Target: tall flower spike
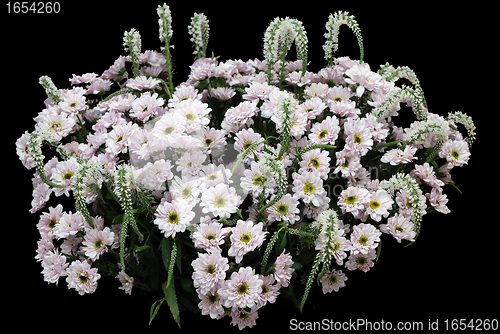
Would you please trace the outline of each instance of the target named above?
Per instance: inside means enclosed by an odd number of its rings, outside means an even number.
[[[34,162],[35,168],[37,173],[40,177],[43,182],[52,187],[59,188],[65,187],[65,185],[59,185],[52,182],[48,179],[45,173],[43,160],[44,158],[41,148],[43,141],[49,139],[49,135],[46,130],[39,128],[41,127],[36,126],[35,129],[29,138],[27,148],[29,154]]]
[[[470,148],[475,139],[475,130],[476,128],[473,122],[471,117],[466,114],[459,111],[455,111],[457,112],[451,112],[449,113],[447,118],[445,119],[449,120],[462,124],[466,129],[468,133],[468,137],[466,139],[467,142],[469,147]]]
[[[373,109],[371,112],[377,119],[380,122],[389,117],[391,113],[398,104],[407,99],[411,100],[413,104],[414,111],[417,117],[422,120],[426,120],[428,118],[424,112],[424,100],[421,89],[414,89],[407,87],[403,85],[401,89],[387,95],[382,103],[379,107]]]
[[[264,37],[264,56],[268,67],[269,77],[271,77],[271,68],[280,59],[284,62],[287,53],[290,49],[294,40],[297,48],[297,56],[303,63],[302,73],[305,73],[307,66],[307,46],[308,40],[306,32],[302,24],[302,22],[295,19],[291,19],[287,17],[283,19],[276,17],[269,25],[266,30]]]
[[[195,13],[191,19],[191,23],[188,27],[188,31],[191,36],[190,42],[193,42],[194,50],[193,54],[195,54],[198,59],[206,57],[206,53],[209,37],[209,21],[206,16],[202,12],[202,14]]]
[[[412,216],[411,220],[414,225],[414,229],[417,237],[420,230],[422,218],[426,211],[422,207],[422,203],[425,203],[426,199],[417,183],[414,178],[409,175],[403,173],[399,173],[386,180],[382,181],[380,185],[382,189],[386,190],[390,195],[394,195],[396,191],[401,190],[406,190],[409,195],[408,202],[412,209]]]
[[[278,191],[274,196],[269,202],[259,209],[258,214],[262,214],[265,210],[275,204],[286,192],[288,184],[284,167],[280,160],[276,161],[270,157],[268,158],[262,158],[266,160],[262,164],[262,169],[267,169],[269,173],[273,176],[276,181],[278,185]]]
[[[297,100],[293,96],[293,95],[288,93],[284,93],[278,98],[278,102],[277,109],[280,125],[281,130],[280,137],[281,147],[280,151],[278,155],[278,159],[282,158],[283,154],[288,153],[290,149],[290,140],[291,142],[290,132],[293,124],[294,116],[297,104]]]
[[[357,38],[360,51],[360,58],[359,62],[361,65],[364,55],[364,51],[363,42],[359,26],[353,15],[348,16],[348,12],[339,11],[333,15],[330,13],[329,19],[326,25],[327,32],[323,35],[327,39],[323,47],[325,54],[325,58],[329,63],[332,67],[335,59],[334,54],[338,48],[338,39],[339,29],[342,24],[345,24],[353,31]]]
[[[55,104],[59,103],[60,101],[57,91],[58,91],[51,78],[47,76],[41,76],[39,79],[39,83],[43,86],[48,97],[51,101]]]
[[[323,246],[323,249],[318,252],[307,282],[305,291],[300,306],[300,310],[302,311],[316,274],[319,268],[319,264],[323,262],[322,270],[318,276],[318,280],[328,271],[334,254],[336,243],[336,234],[338,230],[339,222],[338,216],[334,209],[326,209],[319,214],[312,226],[314,230],[318,230],[319,232],[318,238]]]
[[[125,239],[126,239],[128,225],[131,224],[135,232],[139,237],[144,238],[138,228],[133,211],[132,202],[132,197],[130,189],[132,174],[128,165],[120,165],[116,171],[114,176],[115,186],[115,192],[120,202],[121,206],[124,211],[123,220],[120,236],[120,259],[123,267],[125,267],[124,260]]]
[[[406,66],[400,66],[395,68],[389,65],[391,67],[381,67],[386,70],[384,74],[381,74],[387,81],[391,82],[395,82],[399,79],[404,78],[411,82],[414,86],[416,91],[422,96],[424,106],[427,107],[427,103],[426,103],[422,88],[421,89],[420,83],[414,71]],[[380,74],[380,70],[379,73]]]
[[[123,45],[125,50],[129,52],[133,65],[132,69],[135,77],[139,75],[139,56],[141,52],[142,43],[141,42],[141,37],[138,31],[132,28],[129,32],[125,31],[123,39]]]
[[[158,21],[159,25],[159,40],[166,43],[166,50],[169,46],[169,42],[172,37],[173,33],[172,26],[172,20],[171,13],[169,7],[165,3],[161,6],[158,6],[157,13],[159,17]],[[164,48],[162,46],[162,51]]]
[[[169,44],[173,34],[172,25],[172,20],[171,13],[169,7],[165,4],[161,5],[163,6],[158,6],[157,13],[159,17],[158,21],[159,25],[159,40],[165,43],[165,47],[161,47],[166,59],[167,66],[168,80],[168,87],[170,95],[174,89],[172,78],[172,61],[170,52],[170,48],[174,46]]]
[[[91,167],[91,163],[87,164],[80,164],[78,168],[77,176],[73,180],[73,191],[75,198],[75,206],[76,210],[80,212],[84,217],[88,224],[94,229],[94,225],[87,207],[86,203],[85,190],[88,177],[87,173]]]

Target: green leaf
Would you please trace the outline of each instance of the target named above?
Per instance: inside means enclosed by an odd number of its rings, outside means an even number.
[[[170,242],[170,238],[163,238],[160,244],[160,245],[162,256],[163,263],[167,271],[169,270],[170,258],[171,247]]]
[[[180,242],[180,239],[177,239],[176,242],[177,243],[176,246],[177,253],[176,254],[176,264],[180,274],[182,274],[182,267],[181,263],[182,255],[181,251],[182,249]],[[177,245],[178,244],[180,245]]]
[[[143,252],[149,249],[150,247],[149,245],[145,245],[141,246],[137,245],[134,245],[133,248],[134,252],[138,253]]]
[[[173,284],[169,284],[170,279],[170,275],[169,278],[162,286],[165,296],[164,300],[166,300],[171,312],[174,319],[179,327],[180,328],[181,328],[180,317],[180,313],[179,309],[176,295],[175,290],[175,285]]]
[[[149,324],[150,326],[153,320],[156,316],[161,306],[165,300],[165,298],[163,298],[153,303],[150,309],[150,319]]]
[[[375,262],[377,262],[381,253],[382,243],[382,242],[381,240],[377,248],[377,252]]]
[[[104,199],[103,195],[100,188],[99,187],[96,183],[93,183],[88,186],[88,187],[94,190],[103,203],[107,204],[105,200]]]
[[[285,288],[283,286],[280,290],[282,293],[283,291],[283,297],[285,297],[291,300],[300,311],[300,303],[297,299],[292,285],[290,284],[289,286]]]
[[[280,243],[276,249],[276,255],[277,253],[278,257],[285,248],[287,243],[287,233],[285,232],[280,242]]]

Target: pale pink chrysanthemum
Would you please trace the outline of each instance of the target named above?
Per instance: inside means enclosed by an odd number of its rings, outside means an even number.
[[[104,79],[112,79],[116,81],[122,80],[121,79],[121,78],[126,72],[121,70],[125,68],[125,61],[130,61],[130,58],[125,57],[123,56],[119,56],[114,62],[114,63],[108,70],[104,71],[102,75],[100,76]],[[121,74],[120,76],[118,75]]]
[[[356,177],[358,170],[362,167],[360,163],[360,155],[353,151],[346,148],[340,151],[335,153],[336,157],[336,161],[337,165],[333,173],[341,172],[343,178],[352,177]]]
[[[38,124],[42,129],[46,129],[51,136],[53,140],[58,141],[65,137],[72,132],[73,128],[76,123],[75,118],[62,113],[59,114],[52,113],[48,115],[40,122]]]
[[[351,252],[355,255],[359,253],[367,254],[378,246],[378,242],[380,242],[380,237],[381,233],[374,225],[363,223],[358,224],[353,227],[353,231],[351,235],[350,240],[352,245]]]
[[[129,79],[125,84],[126,89],[127,88],[134,89],[140,91],[144,89],[160,89],[160,81],[157,79],[151,77],[141,76],[137,76],[137,77]]]
[[[366,208],[366,212],[374,221],[378,222],[383,218],[381,217],[387,218],[389,214],[388,210],[392,209],[392,205],[394,202],[391,197],[384,189],[379,189],[375,192],[371,193],[371,196],[367,204]]]
[[[194,271],[192,275],[193,283],[194,287],[198,289],[198,293],[202,294],[206,294],[219,285],[226,277],[226,272],[229,268],[228,259],[222,256],[220,250],[213,248],[207,253],[199,253],[198,258],[192,261],[191,266],[193,267]]]
[[[337,265],[342,265],[344,260],[347,256],[347,251],[350,251],[352,246],[350,240],[346,239],[345,234],[347,233],[342,229],[338,229],[336,233],[335,232],[335,237],[331,241],[330,248],[334,250],[333,252],[333,256],[336,261]],[[323,251],[325,248],[325,244],[326,240],[321,233],[320,235],[315,241],[315,249]]]
[[[386,224],[381,224],[379,227],[382,232],[390,234],[396,239],[398,243],[401,243],[401,240],[408,240],[413,242],[416,235],[416,232],[412,230],[414,226],[409,218],[402,215],[397,214],[394,216],[389,218]]]
[[[446,195],[442,193],[442,189],[440,188],[433,188],[431,192],[424,195],[428,198],[430,203],[435,210],[441,213],[446,214],[450,213],[451,212],[449,208],[445,205],[448,203],[448,199]]]
[[[241,330],[245,328],[246,327],[252,328],[256,324],[256,320],[258,317],[258,313],[256,308],[255,307],[248,311],[244,309],[240,309],[236,308],[232,310],[231,315],[232,319],[231,321],[231,325],[238,325],[239,330]]]
[[[70,83],[73,85],[84,83],[89,83],[95,80],[98,76],[96,73],[85,73],[84,75],[78,76],[74,74],[73,73],[72,78],[69,79]],[[110,79],[108,78],[103,78],[106,79]]]
[[[407,164],[418,158],[414,156],[417,150],[417,148],[413,146],[408,145],[402,150],[397,148],[388,151],[381,157],[381,162],[385,163],[389,163],[392,165]]]
[[[122,285],[123,286],[118,287],[118,289],[124,290],[127,294],[131,295],[132,289],[134,285],[134,278],[130,276],[122,269],[118,275],[116,276]]]
[[[276,280],[279,285],[284,287],[288,287],[291,279],[292,274],[295,269],[291,268],[294,263],[290,254],[285,254],[284,249],[281,254],[277,258],[275,262],[275,269],[274,276]]]
[[[132,107],[130,110],[130,116],[131,116],[143,122],[147,122],[149,118],[153,118],[158,115],[160,109],[164,103],[164,98],[158,98],[158,93],[145,92],[138,98],[132,103]]]
[[[396,195],[396,203],[398,204],[399,208],[399,213],[405,216],[406,217],[411,217],[412,213],[412,207],[409,196],[408,192],[406,190],[402,189],[402,190],[398,191]]]
[[[72,235],[69,235],[63,242],[60,247],[60,249],[63,254],[76,254],[81,243],[83,239],[81,237],[77,237]]]
[[[340,86],[336,86],[329,88],[326,97],[327,100],[331,100],[331,103],[337,104],[351,102],[350,99],[353,95],[352,91],[348,88],[347,88]]]
[[[21,137],[16,140],[16,153],[21,161],[24,167],[28,169],[32,169],[34,166],[34,162],[31,157],[28,150],[28,143],[30,135],[26,130],[25,132]]]
[[[42,274],[44,275],[44,281],[58,285],[58,281],[60,277],[67,276],[66,268],[70,265],[66,262],[66,257],[59,254],[57,250],[53,250],[55,251],[50,251],[46,253],[43,259],[41,264],[43,268]]]
[[[76,87],[72,89],[65,92],[61,94],[62,101],[57,104],[62,109],[63,113],[68,114],[66,115],[75,114],[84,111],[89,108],[86,103],[86,98],[84,95],[86,92],[86,90],[80,87]],[[89,81],[90,82],[94,82],[95,78]]]
[[[359,269],[365,272],[369,271],[372,266],[373,268],[374,262],[372,261],[376,259],[376,253],[375,249],[371,249],[367,254],[357,253],[359,254],[351,254],[351,255],[345,265],[346,268],[350,270],[354,270]]]
[[[66,186],[62,188],[54,188],[54,192],[56,196],[60,196],[64,194],[69,197],[69,192],[72,188],[71,184],[74,176],[77,172],[79,164],[76,159],[72,157],[68,160],[58,162],[57,164],[51,171],[52,174],[50,178],[56,184]]]
[[[199,178],[193,176],[187,175],[183,175],[182,178],[175,176],[169,185],[169,191],[172,197],[172,202],[179,202],[192,207],[199,203],[200,199],[199,196],[201,192],[200,183]]]
[[[110,119],[106,120],[107,128],[110,125],[116,125],[125,121],[125,117],[124,113],[132,108],[132,103],[136,100],[136,96],[130,93],[125,94],[120,94],[114,97],[108,101],[108,111],[112,111],[115,113],[110,114],[109,112],[104,114],[102,117]]]
[[[39,262],[43,261],[43,260],[48,252],[54,251],[55,249],[53,242],[54,237],[52,233],[51,232],[44,235],[41,235],[41,237],[37,242],[37,247],[36,251],[37,255],[35,257],[36,261]]]
[[[313,83],[305,88],[304,93],[308,96],[312,98],[317,97],[321,99],[325,99],[329,91],[329,87],[327,84],[323,83],[319,82],[321,83]]]
[[[183,101],[190,99],[193,100],[201,100],[202,98],[202,94],[199,94],[197,89],[190,85],[184,84],[182,84],[176,87],[171,99],[168,102],[168,107],[170,108],[174,108],[175,106]]]
[[[234,107],[229,108],[226,112],[225,117],[226,121],[230,124],[246,123],[252,117],[258,114],[257,102],[244,101]]]
[[[202,212],[206,214],[210,212],[217,216],[224,218],[229,218],[231,214],[236,212],[238,208],[242,201],[240,196],[236,194],[236,190],[234,187],[230,187],[224,183],[218,183],[215,187],[211,187],[202,193],[200,206],[202,207]]]
[[[97,78],[91,82],[89,83],[91,84],[86,87],[87,91],[86,94],[101,94],[107,91],[109,91],[113,83],[112,81],[103,79],[104,78]]]
[[[221,101],[226,101],[232,98],[236,93],[236,92],[233,88],[229,87],[218,87],[216,88],[211,88],[210,93],[211,97]]]
[[[185,125],[187,133],[188,132],[196,131],[208,125],[210,121],[209,115],[212,109],[208,107],[208,104],[204,103],[199,100],[188,99],[181,102],[174,107],[173,112],[179,114],[185,118],[186,122]]]
[[[344,73],[347,77],[343,80],[352,85],[358,84],[356,91],[357,96],[362,96],[365,90],[365,88],[372,91],[378,88],[382,83],[382,77],[380,74],[371,71],[369,65],[365,63],[361,64],[357,64],[353,66]]]
[[[434,167],[428,163],[427,162],[422,165],[416,165],[414,170],[410,171],[410,175],[414,176],[418,176],[421,180],[433,187],[438,188],[444,186],[444,182],[438,179],[436,175],[435,174]]]
[[[337,139],[340,131],[339,121],[338,121],[337,117],[327,116],[323,121],[315,123],[314,124],[311,129],[311,131],[308,137],[311,141],[312,144],[328,144],[333,145]]]
[[[76,235],[80,231],[84,228],[84,223],[85,219],[80,212],[73,213],[69,212],[69,213],[64,212],[59,221],[53,229],[54,236],[58,239],[65,238]]]
[[[231,246],[228,252],[228,256],[234,256],[236,263],[240,263],[244,255],[249,252],[261,246],[265,238],[265,236],[268,232],[263,232],[263,222],[254,225],[253,221],[249,220],[248,221],[238,220],[236,226],[232,228],[232,233],[230,237],[231,242]]]
[[[323,294],[330,293],[334,291],[338,292],[340,287],[345,287],[345,282],[347,279],[346,275],[340,270],[337,270],[333,271],[329,271],[323,275],[323,276],[320,280],[322,287]]]
[[[247,129],[242,129],[236,133],[236,137],[234,145],[234,149],[241,153],[242,153],[253,144],[263,143],[264,139],[261,134],[257,133],[251,128]],[[263,144],[260,144],[254,148],[253,152],[260,152],[263,148]],[[253,154],[249,154],[245,159],[253,159]]]
[[[213,319],[218,319],[224,315],[225,311],[223,307],[223,300],[220,296],[218,292],[218,287],[217,287],[204,294],[201,293],[197,290],[200,301],[197,306],[200,308],[202,315],[209,315]]]
[[[231,170],[227,168],[223,165],[210,164],[201,166],[201,170],[199,175],[203,185],[207,188],[214,187],[221,183],[231,184],[234,181],[230,179],[232,174]]]
[[[195,247],[207,250],[212,249],[216,249],[220,250],[220,245],[224,244],[226,236],[231,232],[231,228],[227,227],[223,227],[223,223],[218,223],[215,219],[215,221],[203,222],[195,226],[195,231],[191,235]]]
[[[348,119],[344,124],[344,135],[346,143],[346,148],[353,151],[357,152],[362,155],[365,155],[372,146],[373,142],[372,136],[365,119]]]
[[[162,146],[175,147],[177,143],[185,132],[186,130],[186,118],[178,113],[173,112],[169,112],[165,114],[156,122],[152,132],[153,137],[160,142]]]
[[[53,190],[50,186],[43,182],[39,182],[38,184],[34,185],[33,193],[32,194],[33,198],[31,204],[31,208],[29,211],[30,213],[34,213],[41,209],[45,207],[45,205],[48,201]]]
[[[356,103],[353,101],[348,100],[346,101],[344,100],[339,103],[337,103],[332,100],[327,100],[327,104],[331,111],[337,115],[343,118],[353,118],[357,117],[357,115],[361,113],[360,109],[356,108]]]
[[[194,137],[201,142],[200,149],[203,154],[207,154],[211,155],[212,159],[217,159],[222,156],[226,148],[226,141],[225,132],[222,130],[218,130],[214,128],[203,127],[201,130],[197,131]]]
[[[378,142],[385,140],[389,133],[389,129],[388,126],[382,123],[378,122],[376,117],[369,113],[365,115],[366,125],[370,131],[371,134],[374,141],[380,141]]]
[[[223,286],[219,289],[218,293],[224,300],[224,307],[229,308],[237,307],[242,309],[247,307],[250,308],[258,303],[259,295],[262,291],[263,282],[251,267],[241,267],[238,272],[233,272],[229,280],[225,281]]]
[[[322,113],[326,107],[326,106],[321,99],[317,97],[313,97],[313,98],[307,100],[298,106],[296,112],[302,113],[306,115],[307,119],[316,119],[316,117]]]
[[[453,140],[449,139],[442,146],[439,151],[439,156],[446,159],[452,166],[462,166],[463,164],[467,164],[470,157],[469,147],[466,141],[462,140]]]
[[[42,236],[52,232],[54,228],[58,223],[63,214],[63,207],[60,203],[55,207],[48,207],[49,212],[43,212],[40,216],[39,222],[37,225],[38,230]]]
[[[310,150],[303,154],[299,166],[300,167],[298,173],[302,173],[306,171],[312,172],[317,171],[322,179],[326,180],[330,171],[330,162],[329,151],[325,150],[318,149]]]
[[[201,168],[207,157],[206,155],[198,151],[193,151],[192,153],[186,152],[175,162],[177,166],[175,171],[180,171],[183,176],[188,175],[194,176],[198,175]]]
[[[292,173],[293,183],[293,191],[297,197],[303,200],[303,202],[307,204],[310,203],[315,206],[318,207],[323,205],[323,196],[327,193],[323,187],[323,182],[320,176],[319,172],[315,171],[310,172],[306,171],[300,174],[296,173]]]
[[[85,254],[91,261],[95,261],[99,259],[100,255],[108,251],[108,246],[112,245],[114,241],[114,233],[110,231],[109,227],[107,227],[102,230],[94,229],[89,230],[91,231],[86,231],[85,239],[83,243],[84,247],[81,249]]]
[[[173,179],[173,174],[171,171],[172,167],[169,160],[160,159],[153,163],[149,162],[141,169],[141,172],[137,178],[138,181],[147,189],[152,191],[157,190],[166,190],[165,181]]]
[[[191,210],[191,207],[178,202],[174,203],[170,203],[165,201],[158,206],[155,214],[156,218],[154,222],[163,233],[165,237],[175,237],[176,233],[184,232],[186,228],[190,223],[196,214]]]
[[[350,212],[356,217],[363,212],[364,212],[365,204],[369,202],[369,191],[364,188],[358,187],[349,187],[342,191],[339,198],[338,203],[339,207],[341,208],[343,213]]]
[[[86,293],[92,293],[96,290],[97,286],[97,281],[102,277],[98,272],[97,268],[91,268],[90,264],[86,261],[81,262],[80,260],[75,260],[77,261],[72,262],[67,271],[68,275],[66,279],[68,284],[68,288],[72,288],[76,290],[80,295],[84,295]]]
[[[268,302],[272,304],[276,301],[279,294],[279,290],[280,286],[279,284],[275,284],[275,279],[273,275],[263,276],[259,274],[259,278],[263,281],[262,287],[262,291],[259,295],[259,298],[257,303],[257,307],[260,308],[264,306]]]
[[[251,101],[256,101],[258,102],[260,100],[264,101],[264,100],[268,99],[269,95],[271,92],[275,87],[276,86],[270,86],[267,82],[261,83],[254,81],[252,81],[249,85],[249,86],[245,88],[246,94],[242,95],[243,99]]]
[[[282,221],[288,223],[293,224],[300,219],[299,216],[300,211],[298,207],[298,200],[287,193],[279,199],[279,200],[266,210],[267,215],[269,221]]]
[[[131,144],[132,134],[139,129],[138,125],[129,121],[128,123],[115,126],[112,131],[107,134],[106,139],[106,152],[116,155],[120,153],[126,153],[130,144]]]
[[[254,199],[258,198],[263,190],[265,190],[266,196],[275,192],[276,184],[274,178],[272,179],[266,178],[264,174],[261,169],[261,165],[253,160],[250,165],[250,169],[244,169],[244,177],[241,178],[240,186],[246,193],[250,193]]]
[[[154,138],[151,132],[143,128],[140,128],[132,134],[131,138],[131,142],[129,146],[129,150],[143,160],[149,160],[151,153],[155,151],[154,143]]]

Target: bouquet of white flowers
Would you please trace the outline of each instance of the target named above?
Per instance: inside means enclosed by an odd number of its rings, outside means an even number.
[[[42,263],[44,280],[57,285],[61,277],[81,295],[95,292],[101,276],[116,276],[126,294],[142,291],[159,293],[158,301],[151,306],[151,321],[165,301],[179,327],[181,311],[200,312],[217,320],[228,315],[240,329],[254,326],[260,310],[268,303],[275,303],[278,297],[290,298],[301,311],[316,281],[326,295],[345,286],[349,271],[370,271],[380,254],[382,234],[411,245],[420,233],[423,216],[431,212],[449,213],[444,185],[458,189],[450,176],[452,169],[468,162],[476,130],[471,118],[461,112],[453,112],[444,117],[429,112],[417,75],[409,68],[383,65],[375,72],[363,61],[364,51],[360,29],[354,17],[345,12],[330,14],[326,27],[324,50],[326,66],[317,73],[308,72],[308,39],[303,24],[294,18],[277,18],[268,25],[264,37],[264,59],[219,61],[214,55],[206,57],[210,23],[205,15],[195,13],[188,28],[196,57],[187,80],[176,87],[172,80],[171,40],[173,35],[169,6],[158,6],[161,52],[141,51],[141,35],[134,29],[124,33],[123,44],[129,55],[120,57],[101,75],[90,73],[70,78],[71,89],[58,89],[47,75],[39,79],[48,97],[32,132],[26,132],[16,141],[17,153],[25,168],[34,169],[32,214],[43,209],[37,226],[40,233],[36,260]],[[336,58],[339,28],[344,23],[356,34],[361,59]],[[396,126],[401,102],[413,109],[415,120],[407,129]],[[73,196],[75,207],[44,207],[51,196]],[[297,61],[288,61],[286,55],[295,43]],[[397,80],[407,79],[411,86],[396,86]],[[467,131],[461,134],[459,124]]]

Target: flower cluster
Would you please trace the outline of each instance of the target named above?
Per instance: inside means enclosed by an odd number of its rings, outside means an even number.
[[[445,117],[429,112],[416,74],[407,67],[395,68],[386,63],[377,72],[364,62],[360,29],[354,17],[342,12],[329,16],[324,50],[328,65],[316,72],[307,71],[307,34],[300,20],[275,18],[264,35],[264,59],[220,61],[206,56],[209,29],[207,16],[196,13],[189,26],[196,57],[187,80],[174,87],[170,54],[172,33],[170,9],[165,5],[158,7],[160,40],[165,43],[162,52],[142,51],[139,31],[125,32],[123,43],[128,55],[119,57],[104,74],[88,73],[70,78],[71,88],[58,89],[46,75],[39,80],[48,95],[44,108],[35,118],[35,130],[23,134],[16,142],[17,153],[25,168],[34,169],[32,213],[42,211],[37,227],[40,233],[36,258],[41,263],[45,282],[58,284],[64,276],[69,287],[81,294],[94,293],[102,276],[114,276],[128,295],[138,290],[157,291],[161,298],[151,307],[151,321],[157,314],[162,303],[166,302],[180,327],[180,311],[195,311],[190,301],[197,300],[197,311],[214,319],[228,317],[240,328],[255,326],[259,311],[268,303],[275,303],[286,288],[302,296],[297,306],[302,310],[316,279],[324,294],[344,288],[350,272],[371,270],[380,254],[381,238],[386,237],[410,244],[416,241],[423,225],[423,217],[433,211],[448,214],[446,184],[458,189],[451,177],[451,170],[468,163],[476,129],[470,117],[459,111]],[[347,24],[357,36],[362,59],[334,58],[340,24]],[[402,102],[412,110],[416,120],[407,128],[396,125]],[[73,196],[76,207],[50,206],[50,199]],[[287,60],[286,56],[295,41],[298,61]],[[413,87],[395,85],[399,77],[408,79]],[[465,126],[467,138],[459,131],[458,124]]]

